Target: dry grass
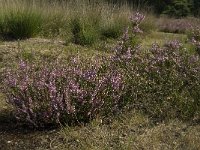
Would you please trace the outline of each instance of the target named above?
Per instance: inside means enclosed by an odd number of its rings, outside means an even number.
[[[0,143],[1,148],[8,149],[35,149],[39,150],[46,149],[68,149],[72,150],[78,149],[82,150],[89,149],[94,150],[113,149],[122,149],[126,150],[139,149],[151,149],[156,150],[167,149],[165,150],[175,149],[179,150],[184,149],[191,149],[196,150],[200,148],[200,138],[199,140],[200,132],[200,126],[195,124],[185,123],[178,120],[172,120],[168,122],[156,123],[152,120],[146,116],[138,112],[133,111],[121,114],[117,117],[111,117],[110,119],[98,118],[90,123],[86,125],[82,125],[73,127],[66,126],[59,129],[53,130],[39,131],[32,131],[20,126],[16,126],[10,132],[9,130],[5,131],[5,128],[1,129],[1,133],[0,137],[1,145]]]

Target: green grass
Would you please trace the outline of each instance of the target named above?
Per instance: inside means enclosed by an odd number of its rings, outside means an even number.
[[[170,33],[158,32],[154,32],[146,36],[145,37],[142,41],[143,48],[145,49],[151,47],[151,45],[154,43],[158,43],[156,44],[162,45],[166,43],[167,41],[174,40],[178,40],[182,42],[183,44],[186,43],[187,43],[187,36],[184,34],[176,34]]]

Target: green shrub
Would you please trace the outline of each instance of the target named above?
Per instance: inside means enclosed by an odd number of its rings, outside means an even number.
[[[23,39],[32,37],[38,34],[39,33],[42,22],[42,17],[40,13],[32,10],[21,10],[23,11],[17,10],[19,11],[9,11],[4,13],[1,23],[1,33],[4,38],[15,39]]]
[[[121,18],[113,18],[113,19],[105,21],[105,23],[104,21],[100,27],[100,30],[102,39],[111,38],[115,39],[120,37],[122,35],[123,31],[128,24],[128,22],[125,22],[127,21]]]

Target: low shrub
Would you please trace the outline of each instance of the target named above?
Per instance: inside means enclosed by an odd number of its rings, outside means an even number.
[[[102,66],[97,63],[87,69],[82,67],[76,61],[77,58],[73,58],[72,63],[69,65],[51,64],[44,64],[39,67],[34,64],[29,64],[24,61],[20,61],[19,65],[16,72],[7,71],[5,83],[6,83],[4,91],[9,99],[9,103],[13,105],[16,109],[16,117],[21,120],[26,121],[37,127],[41,127],[48,124],[68,123],[77,122],[86,122],[94,117],[99,113],[103,113],[105,114],[111,112],[117,106],[122,88],[122,77],[117,71],[111,70]]]
[[[199,56],[195,54],[191,56],[190,52],[186,51],[185,50],[180,42],[176,40],[167,42],[163,47],[161,47],[155,43],[149,51],[150,52],[145,53],[139,50],[138,44],[132,44],[133,39],[138,37],[134,34],[141,31],[138,27],[138,23],[144,17],[138,14],[139,15],[133,16],[132,21],[135,26],[133,26],[134,32],[131,37],[130,32],[126,32],[124,38],[116,49],[117,53],[120,57],[118,66],[123,73],[124,79],[124,90],[120,103],[122,107],[139,109],[156,119],[167,119],[175,117],[183,119],[199,118],[200,108],[200,102],[198,98],[200,94],[199,90],[200,86],[200,63]]]
[[[36,12],[32,10],[19,10],[17,11],[11,10],[2,15],[1,25],[0,30],[1,34],[4,38],[17,39],[21,39],[33,37],[39,33],[42,22],[42,18],[40,12]]]
[[[123,72],[120,72],[118,65],[121,60],[125,59],[129,59],[129,52],[124,51],[127,46],[131,46],[132,42],[128,43],[119,42],[119,44],[115,50],[119,49],[110,59],[102,58],[97,58],[93,61],[84,61],[84,65],[77,57],[71,59],[71,61],[67,64],[61,65],[62,63],[55,63],[49,64],[42,61],[41,65],[32,63],[30,64],[22,59],[16,69],[8,70],[5,73],[4,87],[3,91],[7,97],[10,104],[12,104],[15,109],[15,116],[19,119],[27,122],[37,127],[41,127],[50,124],[56,124],[70,122],[86,122],[93,118],[99,114],[108,115],[109,113],[118,111],[121,105],[120,98],[123,92],[124,85]],[[75,22],[74,25],[78,34],[81,29],[79,23]],[[136,34],[139,30],[138,26],[139,22],[136,22],[134,30]],[[126,41],[128,34],[128,29],[121,41]],[[144,20],[142,15],[142,17],[140,21]],[[133,39],[135,35],[130,37]]]

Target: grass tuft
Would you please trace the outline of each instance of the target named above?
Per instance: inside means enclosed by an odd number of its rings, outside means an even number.
[[[1,20],[2,20],[0,26],[1,30],[0,31],[3,38],[10,39],[23,39],[32,37],[38,34],[39,33],[42,22],[42,18],[40,12],[38,12],[30,10],[25,10],[21,11],[19,10],[17,11],[10,11],[6,12]]]
[[[97,41],[99,35],[98,30],[94,27],[96,26],[92,26],[92,25],[85,22],[79,18],[76,18],[71,21],[71,28],[73,36],[73,37],[72,41],[76,44],[85,45],[91,45]]]

